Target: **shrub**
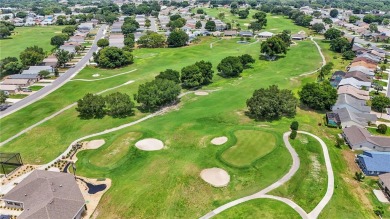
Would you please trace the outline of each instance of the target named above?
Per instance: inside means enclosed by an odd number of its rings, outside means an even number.
[[[291,130],[296,130],[294,131],[298,130],[299,124],[297,121],[293,121],[290,126]]]
[[[289,137],[291,138],[289,139],[295,139],[297,135],[297,131],[296,130],[292,130],[292,131]]]
[[[387,128],[388,128],[386,124],[380,124],[377,129],[378,132],[382,134],[385,134],[387,132]]]

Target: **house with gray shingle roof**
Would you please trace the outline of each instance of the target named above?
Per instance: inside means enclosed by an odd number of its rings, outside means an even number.
[[[332,110],[340,109],[342,108],[346,108],[353,112],[358,113],[370,113],[371,111],[371,107],[367,105],[365,100],[361,100],[347,94],[339,94],[338,97],[337,101],[333,107],[332,106]]]
[[[368,126],[369,123],[374,123],[377,121],[377,117],[375,114],[363,113],[357,113],[353,112],[347,108],[340,108],[342,109],[337,109],[333,110],[333,113],[338,115],[337,116],[338,120],[338,124],[337,125],[344,128],[353,126],[364,127]]]
[[[344,78],[346,79],[342,79],[338,85],[339,86],[349,85],[359,89],[362,89],[364,87],[368,88],[371,87],[371,82],[366,82],[360,81],[354,78]]]
[[[347,144],[352,148],[350,149],[361,150],[366,150],[370,151],[371,150],[385,152],[390,152],[390,137],[376,136],[371,135],[366,129],[356,126],[352,126],[343,129],[343,135],[345,139]]]
[[[33,172],[1,198],[5,203],[6,207],[17,208],[22,208],[23,212],[18,217],[18,219],[80,219],[83,212],[86,210],[84,198],[77,184],[74,176],[68,173],[46,171],[42,170],[34,170]]]
[[[359,71],[369,76],[373,76],[372,77],[375,75],[374,71],[366,67],[362,66],[352,66],[354,67],[349,67],[351,68],[347,71],[351,72],[355,71]]]

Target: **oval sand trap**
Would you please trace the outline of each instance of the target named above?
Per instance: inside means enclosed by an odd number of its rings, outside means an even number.
[[[202,179],[211,185],[215,187],[223,187],[227,186],[230,181],[230,176],[225,170],[218,168],[208,168],[210,169],[205,169],[201,171],[200,175]]]
[[[88,142],[86,148],[89,149],[96,149],[100,147],[105,144],[105,140],[101,139],[97,140],[93,140]]]
[[[163,142],[157,139],[152,138],[149,138],[145,139],[138,141],[135,145],[138,149],[146,151],[152,151],[161,150],[164,146]]]
[[[221,145],[227,142],[228,138],[225,136],[221,136],[223,137],[217,137],[211,140],[211,143],[215,145]]]
[[[205,96],[209,94],[208,92],[202,91],[199,91],[195,92],[195,95],[200,96]]]

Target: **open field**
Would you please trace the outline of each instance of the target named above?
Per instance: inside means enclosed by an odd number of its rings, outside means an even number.
[[[290,141],[299,156],[301,165],[297,173],[286,184],[271,192],[271,194],[283,197],[287,197],[299,205],[307,212],[309,212],[315,208],[325,194],[327,186],[327,174],[323,155],[320,143],[317,140],[310,136],[299,134],[296,139]]]
[[[269,31],[275,33],[279,33],[285,30],[291,30],[292,33],[296,33],[302,30],[309,34],[309,30],[307,28],[294,25],[293,21],[289,19],[285,19],[282,15],[275,15],[267,14],[267,25],[262,31]],[[254,10],[250,10],[249,16],[245,19],[239,19],[238,15],[234,15],[230,13],[230,9],[224,8],[203,8],[208,15],[218,18],[219,13],[225,13],[225,19],[221,19],[226,23],[232,23],[232,28],[236,28],[236,24],[238,23],[241,30],[248,30],[248,26],[251,22],[256,21],[251,17],[258,11]],[[196,8],[192,11],[196,13]]]
[[[216,156],[224,151],[225,147],[211,145],[210,140],[218,136],[226,136],[238,130],[246,130],[255,127],[258,131],[272,132],[281,143],[282,134],[288,129],[292,119],[283,119],[271,122],[255,122],[245,116],[245,102],[256,89],[274,84],[297,91],[303,83],[313,81],[316,77],[296,78],[301,74],[319,68],[321,60],[316,48],[311,41],[303,41],[290,48],[287,55],[278,60],[271,62],[256,60],[252,68],[245,70],[240,79],[223,79],[215,74],[212,84],[203,89],[217,90],[206,96],[185,95],[174,110],[125,129],[94,138],[105,140],[106,144],[95,150],[86,150],[78,153],[77,172],[83,176],[95,178],[112,178],[112,187],[103,197],[97,209],[97,218],[196,218],[223,204],[240,197],[254,193],[271,184],[284,175],[291,165],[291,156],[284,147],[276,147],[271,153],[253,162],[250,168],[242,169],[229,166],[220,161]],[[259,57],[259,44],[238,45],[234,40],[224,40],[214,43],[212,50],[209,45],[216,38],[204,38],[201,44],[189,47],[172,49],[142,49],[134,51],[135,64],[121,69],[107,70],[87,67],[77,75],[77,79],[97,79],[91,76],[97,73],[103,78],[136,69],[134,72],[103,80],[90,82],[72,81],[41,100],[1,120],[2,127],[1,140],[3,141],[23,129],[81,98],[87,92],[93,93],[122,84],[133,79],[134,83],[113,90],[107,93],[118,91],[133,95],[140,84],[150,80],[160,71],[170,68],[179,70],[184,66],[203,59],[212,62],[214,69],[221,59],[229,55],[238,55],[249,53],[255,57]],[[0,148],[2,152],[11,151],[21,152],[24,162],[40,164],[47,162],[59,155],[74,139],[133,121],[146,115],[136,111],[136,116],[123,119],[114,119],[108,116],[102,119],[86,120],[79,119],[75,110],[71,108],[60,115],[30,131]],[[295,120],[300,121],[300,129],[311,132],[321,137],[328,145],[336,176],[336,187],[334,196],[319,218],[375,218],[373,212],[363,206],[343,178],[346,171],[345,161],[338,148],[333,146],[334,136],[339,130],[314,125],[322,122],[323,114],[299,108]],[[219,167],[225,169],[231,176],[230,184],[224,188],[213,188],[202,180],[199,175],[201,169]],[[260,215],[276,217],[281,213],[291,215],[285,205],[269,200],[259,201],[264,204],[265,210],[257,208],[259,202],[242,204],[243,211],[238,205],[238,212],[248,211],[244,208],[253,208]],[[135,148],[134,143],[141,138],[160,138],[166,146],[163,150],[153,152],[141,151]],[[237,214],[227,212],[228,216]]]
[[[290,207],[287,205],[278,201],[267,199],[255,199],[239,205],[235,207],[229,209],[214,217],[216,219],[234,219],[238,218],[253,219],[265,218],[269,219],[273,219],[273,218],[277,219],[281,218],[288,219],[296,219],[300,218],[300,215]]]
[[[256,160],[266,155],[272,151],[276,146],[276,141],[275,137],[270,133],[253,130],[239,130],[234,132],[234,136],[238,139],[236,143],[221,154],[222,160],[234,166],[239,167],[247,167],[253,163]]]
[[[48,52],[54,47],[50,45],[50,39],[55,35],[62,32],[60,31],[65,27],[61,26],[36,26],[32,27],[16,27],[13,34],[9,38],[0,40],[0,59],[10,56],[19,58],[19,54],[27,47],[36,45],[42,48]]]

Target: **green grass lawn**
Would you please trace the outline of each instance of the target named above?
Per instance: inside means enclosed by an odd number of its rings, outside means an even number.
[[[62,32],[63,26],[35,26],[33,27],[16,27],[13,34],[9,38],[0,40],[0,59],[10,56],[19,58],[19,54],[27,47],[36,45],[42,48],[48,52],[54,47],[50,43],[50,39],[55,35]]]
[[[221,154],[222,160],[234,166],[239,167],[247,167],[251,165],[254,161],[266,155],[272,151],[276,146],[276,139],[274,135],[270,133],[254,130],[239,130],[233,133],[237,139],[236,143]]]
[[[98,218],[197,218],[219,206],[237,198],[252,194],[273,183],[287,172],[291,164],[291,157],[285,147],[276,147],[271,153],[253,162],[250,168],[242,169],[229,166],[219,160],[219,156],[227,147],[211,145],[210,140],[216,136],[223,136],[238,130],[258,129],[265,132],[272,132],[281,143],[283,133],[288,130],[292,119],[283,119],[271,122],[255,122],[245,116],[246,101],[256,89],[274,84],[296,91],[303,83],[315,80],[312,76],[305,78],[296,78],[302,73],[312,71],[320,66],[321,60],[316,48],[311,41],[303,41],[290,48],[286,56],[271,62],[257,59],[252,68],[245,70],[240,78],[223,79],[216,75],[213,79],[214,83],[204,88],[218,90],[206,96],[188,95],[182,98],[176,109],[165,114],[119,131],[94,138],[106,140],[106,144],[99,149],[81,151],[78,155],[77,168],[78,174],[88,177],[112,179],[112,187],[103,196],[97,209]],[[124,68],[109,70],[86,67],[75,78],[90,78],[97,73],[103,77],[110,76],[136,69],[137,71],[108,79],[94,82],[71,81],[44,98],[0,120],[2,128],[0,137],[2,141],[17,133],[21,130],[76,101],[88,92],[93,93],[122,84],[130,80],[135,82],[112,91],[124,92],[132,96],[140,84],[153,79],[159,72],[169,68],[180,70],[182,67],[203,59],[212,62],[214,70],[222,58],[231,55],[239,55],[247,53],[259,58],[259,43],[239,45],[235,40],[224,40],[214,43],[212,50],[209,44],[216,38],[205,38],[197,45],[183,48],[141,49],[134,50],[135,64]],[[77,117],[78,113],[72,108],[14,140],[0,148],[1,152],[20,152],[25,163],[43,164],[59,155],[71,142],[80,137],[131,122],[146,115],[137,111],[135,116],[122,119],[114,119],[107,116],[102,119],[82,120]],[[337,175],[336,180],[337,186],[334,197],[325,210],[323,218],[374,218],[373,213],[362,206],[341,177]],[[322,121],[322,115],[315,112],[299,109],[295,119],[300,122],[300,129],[319,135],[331,147],[333,138],[327,134],[340,131],[314,125]],[[231,176],[231,183],[225,188],[214,188],[202,181],[199,175],[201,170],[209,167],[219,167],[225,169]],[[137,150],[133,145],[138,139],[149,137],[161,139],[166,146],[162,151],[148,152]],[[338,149],[330,148],[331,157],[336,174],[345,173],[345,163]],[[278,215],[281,204],[276,205],[266,209],[268,215]]]
[[[286,29],[291,31],[292,33],[296,33],[302,30],[309,34],[309,30],[307,28],[294,25],[293,21],[285,18],[281,15],[275,15],[267,14],[267,25],[262,31],[269,31],[275,33],[279,33]],[[248,25],[252,22],[256,20],[251,17],[258,11],[254,10],[250,10],[249,16],[245,19],[239,19],[238,15],[234,15],[230,13],[230,9],[226,8],[202,8],[207,14],[217,18],[220,13],[224,13],[225,15],[224,22],[232,24],[232,28],[237,28],[236,24],[238,23],[241,30],[248,30]],[[198,8],[194,8],[193,10],[194,14]]]
[[[390,128],[388,127],[385,134],[383,134],[377,131],[377,130],[376,126],[375,128],[370,128],[366,129],[372,134],[375,135],[390,136]]]
[[[296,219],[301,218],[297,212],[287,205],[281,202],[275,200],[269,199],[256,199],[238,205],[238,206],[229,209],[221,213],[214,217],[216,219],[234,219],[238,218],[253,219],[267,218],[268,219],[278,219],[282,218],[287,219]],[[278,212],[275,215],[274,212]]]
[[[327,174],[321,146],[319,142],[310,136],[299,134],[295,140],[289,140],[298,154],[300,159],[300,167],[296,174],[286,184],[270,193],[282,197],[288,197],[303,208],[307,212],[309,212],[315,208],[325,194],[327,187]]]
[[[33,86],[32,86],[27,87],[33,91],[37,91],[43,88],[45,86],[39,86],[35,85]]]
[[[22,99],[26,97],[27,96],[29,95],[25,94],[12,94],[8,96],[10,97],[8,98],[17,99]]]

